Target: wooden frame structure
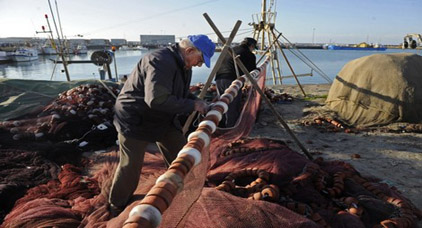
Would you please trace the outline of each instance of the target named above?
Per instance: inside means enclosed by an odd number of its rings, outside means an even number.
[[[255,14],[252,18],[257,20],[257,23],[253,22],[252,25],[254,30],[253,34],[253,38],[258,41],[259,45],[258,46],[261,53],[266,49],[266,44],[276,43],[268,48],[271,50],[267,53],[270,57],[270,62],[273,79],[273,84],[282,84],[282,78],[278,53],[281,53],[287,64],[291,72],[302,92],[305,97],[306,94],[298,79],[298,77],[294,71],[282,48],[282,44],[279,40],[281,33],[277,35],[274,31],[275,25],[276,13],[273,9],[274,4],[274,0],[271,0],[267,8],[267,0],[262,0],[261,14]]]

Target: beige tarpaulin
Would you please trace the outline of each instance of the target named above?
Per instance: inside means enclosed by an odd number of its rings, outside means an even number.
[[[81,80],[68,82],[58,81],[28,80],[16,79],[0,79],[0,121],[10,120],[18,117],[38,110],[57,98],[60,93],[82,84],[100,84],[99,80]],[[108,84],[113,82],[107,82]]]
[[[368,56],[353,60],[346,64],[338,74],[330,89],[326,102],[328,107],[339,115],[347,124],[355,126],[368,126],[388,124],[394,122],[405,122],[418,123],[422,122],[422,56],[408,53],[399,53],[395,54],[377,54]]]

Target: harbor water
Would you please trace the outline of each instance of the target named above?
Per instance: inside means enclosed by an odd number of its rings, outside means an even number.
[[[0,78],[37,80],[45,80],[66,81],[66,76],[62,64],[55,65],[53,60],[56,60],[57,56],[52,55],[48,56],[39,56],[38,60],[27,62],[17,62],[0,64]],[[299,51],[305,55],[310,60],[332,80],[346,63],[354,59],[373,54],[398,53],[407,52],[421,55],[421,51],[412,49],[388,49],[384,51],[339,50],[311,49],[300,49]],[[117,67],[117,71],[118,75],[129,75],[130,73],[142,56],[150,51],[135,50],[133,51],[116,51],[116,64],[111,62],[110,66],[113,78],[115,77],[115,64]],[[313,73],[312,76],[299,77],[299,81],[304,84],[318,84],[327,83],[326,79],[313,70],[288,49],[284,51],[296,75]],[[81,64],[69,64],[68,69],[71,80],[92,79],[100,79],[100,74],[99,69],[102,68],[91,63],[85,63]],[[209,68],[203,67],[194,67],[193,72],[192,85],[201,82],[205,82],[211,72],[213,65]],[[280,53],[279,59],[282,76],[288,76],[293,75],[286,62]],[[89,60],[92,52],[90,51],[85,55],[75,55],[71,56],[71,60]],[[283,84],[296,84],[296,81],[292,78],[283,79]],[[271,70],[270,72],[269,67],[267,72],[268,84],[273,84]],[[217,52],[212,59],[212,63],[215,63],[220,53]]]

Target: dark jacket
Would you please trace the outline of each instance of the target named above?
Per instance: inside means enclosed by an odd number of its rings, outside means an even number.
[[[181,114],[188,114],[194,110],[194,101],[195,97],[189,92],[189,88],[192,74],[192,70],[185,70],[184,66],[184,62],[179,52],[177,44],[170,47],[158,50],[144,56],[137,65],[125,83],[116,101],[114,124],[118,132],[125,136],[134,137],[138,139],[153,142],[159,140],[170,127],[181,127],[179,122],[177,116]]]
[[[249,49],[247,45],[240,45],[233,48],[235,55],[235,56],[240,55],[240,59],[245,66],[249,71],[249,72],[255,69],[256,69],[256,57]],[[217,71],[215,80],[222,79],[226,79],[235,80],[236,78],[236,73],[234,65],[234,63],[232,55],[228,54],[225,57],[223,62],[219,70]],[[240,77],[244,74],[240,69],[238,66]]]

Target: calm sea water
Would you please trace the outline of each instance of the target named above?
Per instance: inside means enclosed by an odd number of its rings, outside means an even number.
[[[299,50],[326,74],[332,80],[346,63],[357,58],[369,55],[383,53],[397,53],[404,52],[415,53],[421,55],[421,50],[403,49],[388,49],[385,51],[363,51],[341,50],[305,49]],[[39,56],[39,60],[27,62],[0,64],[0,78],[40,80],[47,80],[66,81],[66,77],[61,64],[57,64],[56,68],[53,73],[54,63],[49,59],[55,59],[57,56]],[[119,75],[129,74],[142,56],[149,51],[116,51],[116,61],[117,71]],[[68,65],[71,80],[88,79],[99,79],[99,67],[93,64],[87,63],[83,64],[72,64]],[[286,49],[285,53],[296,74],[307,74],[311,72],[311,69],[293,54]],[[192,84],[206,81],[212,69],[204,66],[200,68],[196,67],[193,70],[193,75]],[[324,78],[313,71],[313,77],[299,77],[300,83],[307,84],[315,84],[328,83]],[[283,57],[280,60],[282,75],[292,75]],[[70,60],[89,60],[91,52],[86,55],[72,56]],[[295,80],[291,78],[282,80],[284,84],[296,84]],[[212,62],[215,63],[220,53],[216,53],[212,58]],[[114,78],[115,73],[114,62],[110,66]],[[269,67],[267,77],[272,78]],[[267,84],[272,84],[272,80],[268,80]]]

